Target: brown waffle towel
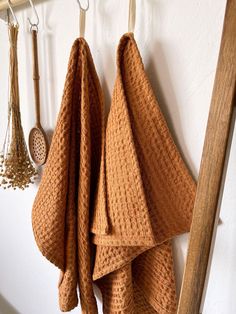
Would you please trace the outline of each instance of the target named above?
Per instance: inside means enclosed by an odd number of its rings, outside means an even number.
[[[171,244],[170,240],[177,235],[189,231],[196,187],[174,143],[144,70],[141,58],[136,43],[132,34],[128,33],[122,37],[118,48],[117,67],[117,75],[110,113],[108,119],[106,133],[106,152],[105,156],[106,168],[103,179],[100,183],[106,182],[106,210],[103,202],[97,200],[94,212],[94,217],[91,231],[94,233],[93,240],[97,247],[93,276],[102,292],[104,313],[133,313],[137,314],[150,313],[176,313],[176,297]]]
[[[102,291],[104,313],[119,314],[176,313],[176,297],[171,242],[173,237],[189,230],[196,187],[173,141],[146,76],[136,44],[132,34],[126,34],[121,39],[118,51],[118,71],[106,133],[106,148],[104,140],[103,104],[100,87],[87,44],[83,39],[77,40],[72,49],[62,104],[46,167],[33,209],[33,227],[36,240],[41,252],[62,271],[62,278],[59,285],[60,306],[63,311],[69,310],[77,305],[76,285],[79,284],[83,313],[96,314],[97,309],[92,287],[91,270],[92,242],[96,245],[96,252],[93,271],[93,278]],[[89,229],[94,234],[90,242]]]
[[[32,217],[34,235],[39,248],[44,256],[61,270],[61,279],[59,285],[59,291],[60,307],[62,311],[68,311],[74,308],[78,303],[77,292],[77,286],[79,283],[81,304],[83,313],[97,313],[97,307],[92,288],[91,251],[89,237],[89,216],[90,210],[93,206],[93,201],[99,174],[104,161],[104,155],[102,149],[104,145],[104,110],[101,90],[90,52],[85,40],[80,37],[73,45],[71,52],[61,107],[44,174],[33,206]]]

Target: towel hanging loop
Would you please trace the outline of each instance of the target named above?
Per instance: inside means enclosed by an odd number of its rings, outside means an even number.
[[[15,26],[17,26],[18,28],[19,24],[18,20],[11,5],[11,2],[8,0],[7,1],[8,5],[12,15],[14,19]]]
[[[30,25],[30,30],[32,31],[34,28],[37,32],[38,31],[39,19],[39,17],[35,7],[32,0],[29,0],[31,6],[34,14],[36,18],[36,23],[32,23],[29,17],[28,20],[28,21]]]
[[[86,14],[87,10],[88,12],[89,6],[89,0],[87,1],[87,5],[84,9],[82,6],[80,0],[77,0],[78,4],[79,4],[80,12],[80,27],[79,25],[80,31],[80,37],[84,37],[85,31]]]
[[[132,33],[134,32],[136,16],[136,0],[130,0],[129,3],[129,11],[128,28],[128,32],[132,32]]]

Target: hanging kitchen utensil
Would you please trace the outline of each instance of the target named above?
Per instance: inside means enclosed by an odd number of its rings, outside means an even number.
[[[31,0],[29,1],[37,18],[37,23],[32,23],[28,17],[28,20],[30,24],[30,28],[32,35],[33,57],[33,74],[34,86],[35,102],[36,118],[36,122],[35,127],[32,128],[29,135],[29,148],[31,157],[36,165],[40,166],[45,164],[47,158],[49,146],[46,134],[41,124],[40,119],[40,93],[39,82],[40,78],[39,74],[38,57],[38,49],[37,38],[39,19],[37,13]]]
[[[33,54],[34,72],[33,76],[34,82],[35,104],[36,114],[36,125],[32,129],[30,132],[29,137],[29,148],[31,156],[36,165],[41,165],[45,164],[47,158],[48,152],[48,143],[46,135],[41,125],[40,118],[40,105],[39,78],[40,80],[38,69],[38,64],[37,41],[37,30],[32,30]]]
[[[8,124],[4,143],[2,151],[0,155],[0,184],[4,189],[9,188],[17,188],[24,189],[29,186],[30,182],[32,184],[37,173],[30,159],[25,141],[24,134],[21,122],[20,103],[19,94],[18,71],[17,42],[19,25],[16,17],[12,9],[9,0],[8,2],[9,7],[14,19],[14,23],[8,23],[9,32],[10,52],[10,57],[9,80],[10,88],[8,108]]]

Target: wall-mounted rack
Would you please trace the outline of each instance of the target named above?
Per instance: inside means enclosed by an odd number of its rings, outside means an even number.
[[[11,0],[10,2],[13,8],[14,7],[19,6],[24,4],[28,2],[27,0]],[[6,0],[0,0],[0,11],[5,10],[9,8],[8,5],[8,1]]]

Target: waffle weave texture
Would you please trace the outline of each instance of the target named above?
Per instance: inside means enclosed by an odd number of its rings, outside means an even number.
[[[196,189],[196,185],[179,153],[166,124],[150,84],[145,73],[144,68],[133,34],[129,33],[121,37],[117,57],[117,75],[106,130],[105,163],[104,180],[106,188],[106,211],[101,203],[96,203],[91,231],[93,232],[93,242],[96,246],[96,253],[93,276],[102,293],[103,299],[103,310],[104,314],[133,313],[137,314],[148,313],[171,314],[176,313],[176,293],[171,241],[173,237],[189,231],[191,222]],[[107,222],[106,228],[107,232],[101,226],[100,221]]]
[[[104,314],[176,314],[176,295],[171,240],[175,236],[189,231],[192,217],[192,212],[196,190],[196,185],[190,174],[175,145],[144,70],[143,64],[133,34],[129,33],[121,37],[117,57],[117,74],[105,135],[104,120],[104,108],[101,90],[88,47],[84,39],[77,39],[72,48],[62,103],[46,166],[32,212],[33,229],[38,246],[44,256],[61,270],[61,279],[59,283],[59,297],[61,311],[68,311],[74,308],[78,302],[76,286],[79,286],[82,313],[91,314],[98,313],[92,286],[92,281],[101,289]]]
[[[76,307],[78,302],[77,287],[79,285],[82,313],[97,313],[96,301],[93,293],[92,280],[91,258],[93,254],[90,244],[89,231],[90,214],[94,199],[101,166],[102,149],[104,145],[104,109],[101,89],[88,46],[84,39],[78,38],[72,47],[61,107],[52,141],[47,163],[33,207],[32,214],[33,231],[38,246],[44,256],[61,270],[61,278],[59,284],[59,303],[62,311],[68,311]]]

